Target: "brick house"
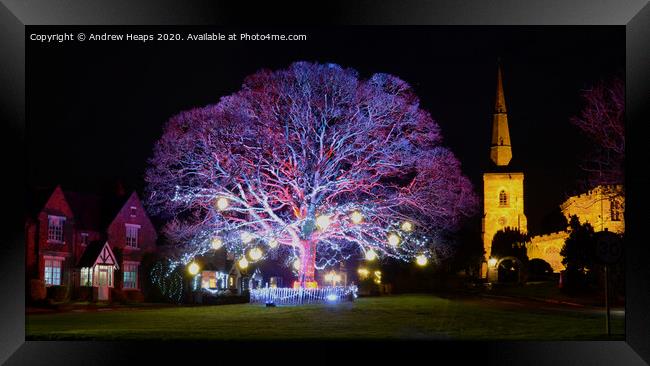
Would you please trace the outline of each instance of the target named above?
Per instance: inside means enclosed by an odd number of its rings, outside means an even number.
[[[146,280],[140,265],[144,255],[156,251],[157,233],[135,191],[129,196],[105,198],[90,194],[65,191],[58,185],[51,194],[42,208],[34,216],[27,218],[26,229],[26,270],[28,279],[38,279],[44,282],[46,286],[66,286],[70,289],[89,288],[93,293],[93,300],[109,300],[111,288],[127,291],[141,291],[141,282]]]

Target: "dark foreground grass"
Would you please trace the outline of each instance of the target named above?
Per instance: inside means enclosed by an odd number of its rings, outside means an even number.
[[[195,339],[226,340],[291,339],[297,340],[318,339],[527,339],[532,340],[603,339],[604,321],[602,315],[589,313],[532,311],[524,308],[504,309],[480,303],[447,299],[428,295],[403,295],[390,297],[362,298],[353,303],[331,304],[268,308],[249,304],[195,307],[178,307],[127,311],[121,310],[79,313],[74,312],[27,316],[26,332],[28,340],[91,339],[104,340],[145,339],[164,340],[191,340]],[[614,317],[613,328],[614,339],[623,339],[623,316]]]

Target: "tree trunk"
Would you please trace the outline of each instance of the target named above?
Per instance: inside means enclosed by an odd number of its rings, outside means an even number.
[[[316,245],[315,241],[309,240],[302,240],[301,243],[300,271],[299,275],[299,279],[301,287],[306,287],[309,282],[315,282],[315,269],[316,249]]]

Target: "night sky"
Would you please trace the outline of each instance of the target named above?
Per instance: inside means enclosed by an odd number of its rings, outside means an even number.
[[[624,74],[625,48],[624,28],[620,26],[605,27],[473,27],[299,28],[193,28],[191,32],[305,33],[309,41],[281,42],[264,41],[204,42],[72,42],[48,44],[27,40],[27,182],[29,190],[50,189],[60,182],[66,190],[100,191],[121,181],[127,189],[142,191],[147,161],[167,119],[182,110],[217,102],[219,98],[237,91],[246,76],[262,68],[279,69],[299,60],[335,63],[356,69],[364,79],[377,72],[394,74],[410,83],[421,100],[421,106],[430,112],[442,129],[446,145],[453,150],[479,194],[482,190],[482,174],[489,166],[489,149],[496,80],[497,57],[501,57],[514,160],[522,166],[525,174],[525,208],[531,233],[538,233],[544,217],[578,188],[580,158],[589,151],[590,145],[568,121],[580,108],[580,90],[601,79]],[[27,32],[119,32],[128,28],[28,27]],[[163,28],[132,27],[130,31],[163,32]]]

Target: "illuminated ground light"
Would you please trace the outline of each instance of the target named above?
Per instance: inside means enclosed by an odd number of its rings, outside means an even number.
[[[221,197],[217,199],[216,204],[217,208],[222,211],[228,208],[229,204],[229,203],[228,199],[224,197]]]
[[[240,234],[241,241],[246,244],[251,242],[253,239],[253,235],[250,233],[245,231]]]
[[[191,262],[188,267],[188,271],[191,275],[195,275],[198,274],[199,270],[200,270],[199,265],[195,262]]]
[[[388,237],[388,242],[391,246],[395,246],[394,247],[399,245],[401,240],[399,236],[400,235],[394,234],[396,233],[391,233]]]
[[[401,228],[403,231],[407,232],[411,232],[413,229],[413,224],[411,223],[412,222],[406,221],[402,223]]]
[[[215,250],[217,250],[221,248],[223,244],[222,240],[220,238],[216,237],[212,239],[211,244],[211,248]]]
[[[293,268],[297,271],[299,271],[301,266],[301,263],[299,259],[296,259],[293,263]]]
[[[363,220],[363,216],[359,211],[355,211],[351,213],[350,217],[351,221],[355,224],[360,224]]]
[[[338,296],[334,294],[330,294],[326,296],[326,299],[331,302],[335,302],[334,301],[338,300]]]
[[[428,261],[428,259],[425,255],[421,254],[416,257],[416,262],[419,266],[423,266],[427,265]]]
[[[371,261],[375,260],[377,257],[377,253],[372,249],[371,249],[366,252],[365,257],[366,260]]]
[[[238,264],[241,269],[246,269],[248,267],[249,263],[247,259],[245,258],[241,258],[238,263]]]
[[[490,258],[488,261],[488,265],[491,267],[495,267],[497,263],[497,259],[495,258]]]
[[[269,240],[268,244],[270,248],[275,248],[279,245],[278,244],[277,240],[273,238]]]
[[[319,215],[316,219],[316,226],[321,230],[326,230],[327,228],[330,224],[330,220],[329,216],[325,215]]]
[[[257,248],[254,248],[250,250],[248,254],[251,259],[255,261],[259,260],[262,257],[263,253],[261,249]]]

